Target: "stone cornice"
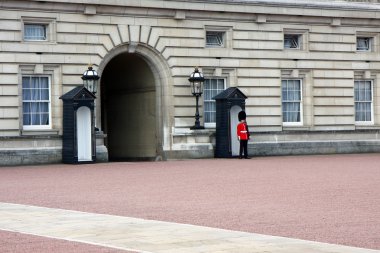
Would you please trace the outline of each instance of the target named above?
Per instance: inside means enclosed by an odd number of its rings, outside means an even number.
[[[65,5],[79,5],[83,8],[70,8],[70,10],[74,9],[80,11],[86,6],[117,6],[121,7],[179,10],[204,11],[226,13],[231,12],[235,13],[256,14],[285,15],[310,16],[352,18],[363,18],[380,19],[380,4],[363,2],[359,3],[337,1],[319,0],[314,1],[308,0],[106,0],[48,0],[44,1],[38,0],[30,0],[26,1],[18,0],[0,2],[0,8],[8,8],[24,6],[27,9],[36,9],[40,8],[45,9],[44,6],[55,6],[54,10],[58,10]]]

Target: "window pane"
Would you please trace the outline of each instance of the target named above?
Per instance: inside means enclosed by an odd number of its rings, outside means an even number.
[[[364,91],[365,89],[364,96],[364,101],[371,101],[372,95],[371,87],[371,83],[367,81],[364,84]]]
[[[30,89],[23,89],[22,92],[23,96],[23,100],[25,101],[27,100],[31,100],[31,93]]]
[[[49,112],[48,103],[44,102],[45,103],[38,103],[39,105],[39,109],[41,110],[38,110],[42,113],[47,113]]]
[[[204,117],[205,123],[215,123],[216,115],[216,102],[212,98],[221,92],[225,89],[224,83],[224,79],[218,79],[214,78],[216,79],[205,79],[204,86],[205,84],[204,91]]]
[[[372,121],[372,91],[373,87],[372,85],[372,81],[364,80],[358,80],[354,82],[354,89],[355,111],[355,121],[361,121],[363,122],[368,121],[368,122]]]
[[[300,80],[282,80],[282,102],[283,118],[283,122],[301,122],[301,99],[302,101],[301,92],[301,84]]]
[[[24,114],[23,117],[23,125],[31,125],[30,118],[30,114]]]
[[[25,24],[24,27],[24,39],[27,40],[46,40],[46,25],[40,24]]]
[[[283,114],[283,122],[288,122],[288,119],[287,114],[288,116],[287,112],[284,111]]]
[[[212,79],[211,82],[211,89],[213,90],[217,89],[217,80],[216,79]]]
[[[31,111],[30,107],[32,106],[30,104],[32,103],[24,102],[23,105],[23,113],[26,114],[30,113]]]
[[[23,115],[24,125],[32,126],[33,125],[41,126],[42,125],[49,125],[50,105],[50,98],[49,81],[48,77],[34,76],[25,76],[22,78],[23,106]]]
[[[371,112],[370,111],[366,111],[365,114],[365,121],[371,121]]]
[[[30,88],[30,77],[22,77],[22,84],[23,88]]]
[[[211,122],[211,113],[209,112],[205,112],[204,114],[205,122]]]
[[[355,101],[359,101],[359,88],[356,82],[355,81],[354,95],[354,99]]]
[[[49,89],[41,89],[41,100],[49,100]]]
[[[300,39],[300,35],[293,35],[285,34],[284,37],[284,48],[288,48],[295,49],[300,48],[300,44],[299,43]]]
[[[40,88],[48,89],[49,88],[48,79],[47,77],[40,77],[39,80]]]
[[[35,88],[36,89],[40,88],[40,84],[38,83],[40,83],[40,79],[37,77],[31,77],[31,88]]]
[[[288,90],[287,86],[287,82],[286,80],[284,81],[283,79],[282,84],[282,97],[283,101],[287,101],[288,99],[288,94],[287,90]]]
[[[49,125],[49,113],[42,113],[41,116],[41,125]]]
[[[357,40],[357,50],[362,51],[368,51],[370,50],[371,38],[367,37],[358,37]]]
[[[224,90],[224,79],[219,79],[217,89],[221,91]]]
[[[32,114],[31,117],[32,115],[31,120],[31,125],[40,125],[40,115],[38,114]]]
[[[301,92],[299,88],[300,87],[296,87],[296,90],[294,92],[294,100],[298,100],[297,101],[301,100]]]
[[[223,42],[224,32],[218,32],[206,31],[206,45],[209,46],[216,46],[220,47],[223,46]]]

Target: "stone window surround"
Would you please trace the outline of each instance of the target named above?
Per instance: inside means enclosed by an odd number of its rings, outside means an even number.
[[[356,44],[355,48],[356,52],[362,53],[361,52],[365,53],[372,52],[376,52],[376,46],[378,34],[366,32],[362,32],[358,31],[356,34]],[[368,38],[370,39],[369,50],[358,50],[357,47],[357,42],[358,38]]]
[[[206,25],[204,29],[205,29],[205,47],[208,48],[231,48],[232,42],[231,44],[232,38],[232,27],[226,26],[212,26]],[[223,40],[223,44],[224,45],[220,46],[207,45],[206,36],[207,38],[207,32],[219,32],[224,33]]]
[[[358,79],[355,78],[354,82],[359,81],[369,81],[371,84],[371,96],[372,94],[371,101],[371,121],[355,121],[355,125],[362,126],[369,126],[374,125],[374,115],[375,117],[374,108],[375,108],[374,103],[375,102],[374,99],[375,96],[374,95],[375,90],[374,85],[374,80],[372,79],[366,79],[362,78]],[[354,105],[355,107],[357,106],[355,105]],[[356,110],[355,113],[356,115]],[[356,104],[356,101],[355,102]]]
[[[50,98],[50,126],[46,127],[24,128],[23,123],[23,113],[22,108],[23,102],[22,95],[19,96],[19,123],[20,135],[24,136],[33,135],[58,135],[60,131],[54,123],[54,118],[58,115],[54,115],[54,108],[59,101],[55,101],[55,98],[60,96],[62,92],[58,89],[56,81],[59,79],[59,67],[55,65],[46,65],[38,64],[34,65],[20,65],[19,68],[19,89],[18,87],[19,94],[22,94],[22,77],[26,75],[29,76],[49,76]],[[59,92],[59,94],[55,93]]]
[[[29,74],[23,73],[22,75],[22,79],[25,77],[30,77],[47,78],[48,82],[49,91],[49,99],[42,102],[47,102],[48,100],[48,109],[49,113],[48,120],[48,124],[46,125],[39,125],[41,124],[35,125],[24,125],[24,121],[22,124],[22,129],[25,130],[36,130],[51,129],[51,111],[52,113],[51,106],[51,77],[50,75],[42,74]],[[21,108],[20,113],[22,114],[24,109],[24,105],[22,105]],[[23,88],[23,81],[21,81],[21,85]],[[23,117],[21,118],[20,116],[20,121],[23,121]],[[22,97],[23,102],[24,104],[24,101]],[[35,101],[34,99],[31,100]],[[23,97],[23,95],[20,96]]]
[[[306,29],[294,29],[284,28],[283,33],[284,34],[283,39],[285,39],[285,35],[298,35],[299,37],[299,47],[295,48],[285,48],[285,42],[283,42],[284,48],[284,50],[298,50],[307,51],[308,49],[308,32],[310,32]]]
[[[49,18],[43,17],[45,18],[35,17],[22,17],[21,20],[22,25],[21,26],[21,34],[22,32],[21,40],[26,43],[56,43],[56,36],[57,38],[56,31],[56,19],[54,18]],[[28,40],[24,39],[24,25],[26,24],[36,24],[45,25],[46,27],[46,40]]]

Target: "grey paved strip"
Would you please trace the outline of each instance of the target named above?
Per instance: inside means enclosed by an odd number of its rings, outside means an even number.
[[[91,244],[113,248],[149,253],[192,253],[196,252],[219,253],[307,253],[379,253],[380,251],[294,239],[234,231],[190,225],[148,220],[126,217],[48,208],[6,203],[0,203],[0,230],[10,231]]]

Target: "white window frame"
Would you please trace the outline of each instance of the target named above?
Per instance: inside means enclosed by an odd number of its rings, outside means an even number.
[[[216,126],[216,122],[205,122],[206,115],[205,106],[205,102],[211,102],[216,103],[216,102],[212,97],[216,95],[226,89],[226,85],[227,79],[222,77],[210,77],[205,79],[203,94],[203,106],[204,124],[205,128],[215,128]],[[210,89],[206,89],[206,80],[216,80],[223,80],[223,84],[224,84],[223,90],[221,90],[206,100],[206,90],[212,90]],[[216,111],[215,112],[216,114]]]
[[[357,36],[356,41],[356,51],[361,52],[369,52],[373,51],[373,39],[375,38],[368,36]],[[363,48],[365,49],[359,48],[359,40],[361,39],[368,40],[368,48]]]
[[[302,34],[291,34],[285,33],[284,36],[284,49],[291,50],[301,50],[302,46]],[[285,37],[294,37],[292,38],[296,37],[297,41],[295,43],[298,45],[295,47],[286,47],[286,42],[287,38]]]
[[[39,130],[52,129],[52,119],[51,100],[51,76],[49,75],[40,75],[26,74],[22,74],[21,78],[21,82],[22,98],[21,97],[22,109],[21,114],[22,126],[23,130]],[[23,98],[23,79],[24,77],[28,77],[32,78],[34,77],[43,78],[47,78],[48,80],[49,97],[47,103],[48,101],[48,105],[49,119],[48,118],[49,124],[47,125],[24,125],[23,119],[24,115],[24,109],[23,104],[25,101]]]
[[[359,79],[354,81],[354,100],[355,118],[355,124],[358,125],[373,125],[374,123],[374,84],[373,80],[367,80],[363,79],[359,80]],[[358,101],[356,100],[355,91],[355,87],[357,82],[370,82],[371,88],[371,101],[362,101],[364,100]],[[371,103],[371,120],[369,121],[356,121],[356,113],[357,115],[356,107],[356,103],[361,103],[359,102],[366,103]]]
[[[302,79],[298,79],[284,78],[281,81],[281,96],[282,118],[282,122],[283,126],[303,126],[303,84]],[[300,100],[295,102],[299,102],[300,106],[300,121],[298,122],[284,122],[283,116],[284,112],[284,110],[283,103],[295,101],[296,100],[288,101],[284,101],[283,98],[282,93],[283,95],[283,81],[299,81],[300,85]]]

